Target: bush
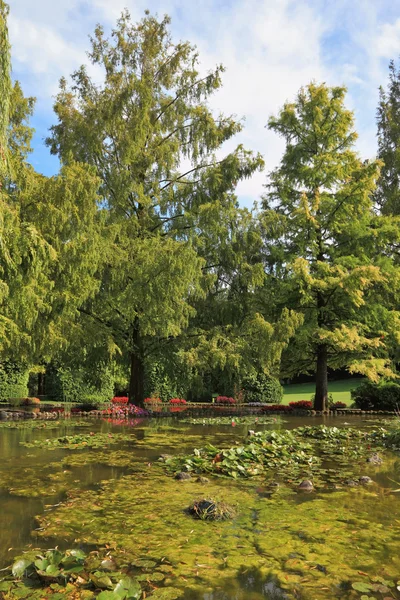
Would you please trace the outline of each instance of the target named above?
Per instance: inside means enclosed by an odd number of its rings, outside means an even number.
[[[85,401],[92,402],[108,402],[114,395],[114,379],[110,368],[106,364],[100,363],[91,369],[90,373],[88,369],[57,368],[50,365],[46,371],[46,394],[50,400],[58,401],[75,402]]]
[[[72,414],[74,412],[89,412],[93,410],[99,410],[99,405],[94,403],[88,402],[83,402],[75,405],[71,410]]]
[[[265,406],[262,408],[263,412],[278,412],[278,411],[287,413],[291,413],[293,410],[291,406],[277,404],[275,405],[271,405]]]
[[[255,402],[279,404],[282,402],[283,394],[283,389],[278,379],[267,375],[263,371],[253,376],[248,376],[243,383],[244,397],[246,402]]]
[[[144,401],[145,404],[161,404],[161,399],[158,397],[147,397],[149,398],[145,398]]]
[[[388,381],[379,383],[365,382],[355,389],[351,391],[351,396],[356,407],[362,410],[373,410],[396,411],[400,406],[400,384],[392,381]]]
[[[330,405],[330,409],[334,409],[332,410],[338,409],[347,408],[347,405],[345,403],[338,401]]]
[[[169,403],[173,405],[184,405],[186,404],[186,400],[181,398],[174,398],[170,400]]]
[[[123,405],[129,404],[128,403],[129,400],[127,396],[116,396],[111,399],[112,404]]]
[[[215,401],[216,401],[217,404],[227,404],[231,405],[236,403],[235,399],[232,397],[222,396],[218,396]]]
[[[27,366],[23,364],[18,364],[11,361],[5,361],[0,364],[0,401],[8,400],[11,398],[25,398],[29,396],[28,388],[29,370]]]
[[[314,407],[312,401],[302,400],[298,401],[290,402],[289,405],[292,409],[310,410]]]

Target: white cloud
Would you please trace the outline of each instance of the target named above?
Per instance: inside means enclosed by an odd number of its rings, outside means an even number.
[[[11,8],[10,33],[16,74],[29,86],[29,92],[39,97],[38,110],[48,115],[49,125],[54,118],[50,115],[49,97],[55,93],[59,76],[68,74],[85,60],[85,50],[89,47],[88,37],[98,20],[112,27],[125,5],[131,10],[134,19],[141,18],[146,7],[162,16],[165,12],[171,15],[174,40],[188,39],[198,46],[202,69],[207,70],[222,62],[226,67],[223,88],[210,100],[214,110],[246,118],[245,129],[227,149],[240,142],[265,156],[268,172],[279,162],[283,142],[265,128],[269,116],[276,113],[285,101],[293,99],[299,88],[311,80],[324,81],[330,85],[345,83],[350,88],[349,105],[355,108],[360,135],[359,149],[367,157],[375,152],[375,111],[378,85],[386,81],[384,58],[396,57],[400,52],[400,18],[392,24],[381,20],[375,0],[338,0],[334,3],[322,3],[317,0],[232,0],[222,3],[211,0],[199,0],[194,11],[193,3],[183,0],[87,0],[85,4],[76,0],[13,0]],[[244,198],[256,198],[261,192],[266,175],[262,174],[240,184],[238,191]],[[325,37],[339,33],[345,36],[346,42],[333,38],[329,52],[324,48]]]

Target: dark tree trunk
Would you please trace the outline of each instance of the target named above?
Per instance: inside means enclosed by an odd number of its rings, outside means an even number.
[[[38,396],[44,396],[45,394],[45,374],[41,372],[39,372],[38,375],[38,390],[37,392]]]
[[[139,318],[136,318],[133,328],[132,337],[132,350],[130,356],[130,372],[129,395],[129,403],[142,407],[144,406],[144,363],[142,349],[142,342],[140,334]]]
[[[325,411],[328,407],[328,379],[327,375],[328,363],[328,353],[326,345],[319,345],[317,348],[317,357],[316,380],[316,388],[314,404],[314,409],[318,411]]]
[[[142,407],[144,406],[144,363],[140,355],[134,352],[131,353],[130,368],[129,399],[129,403]]]

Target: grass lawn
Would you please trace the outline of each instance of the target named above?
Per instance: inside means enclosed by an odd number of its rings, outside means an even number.
[[[361,378],[352,378],[354,379],[339,380],[333,381],[328,383],[328,390],[332,395],[335,402],[340,401],[346,403],[349,407],[351,403],[350,390],[356,388],[365,379]],[[315,393],[315,383],[304,383],[302,384],[293,384],[284,386],[283,404],[289,404],[289,402],[303,400],[310,400],[312,395]]]

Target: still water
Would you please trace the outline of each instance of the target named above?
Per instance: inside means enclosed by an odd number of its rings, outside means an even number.
[[[396,455],[387,453],[382,467],[366,467],[360,475],[370,475],[375,483],[370,490],[344,490],[333,494],[285,495],[269,500],[260,482],[242,484],[225,480],[214,481],[208,489],[243,506],[241,515],[232,525],[190,524],[186,515],[176,524],[167,505],[178,502],[181,494],[183,503],[198,493],[195,484],[178,484],[155,468],[160,454],[187,453],[210,442],[218,447],[228,447],[246,436],[249,426],[240,425],[224,426],[184,425],[173,419],[138,421],[123,425],[104,420],[89,421],[86,427],[76,427],[73,421],[61,421],[56,429],[51,422],[40,430],[22,426],[18,429],[0,428],[0,568],[8,566],[14,557],[29,547],[52,547],[69,548],[76,544],[88,550],[107,541],[128,546],[144,555],[176,557],[174,585],[184,590],[185,600],[254,600],[282,598],[361,598],[351,587],[352,578],[361,572],[371,578],[378,575],[400,580],[400,563],[392,554],[400,555],[400,496],[395,490],[400,487],[400,463]],[[127,433],[134,438],[127,461],[126,447],[115,445],[98,450],[99,459],[85,462],[86,450],[28,448],[20,443],[88,432]],[[324,424],[337,426],[369,428],[376,420],[350,416],[339,417],[303,418],[289,417],[264,426],[251,426],[252,429],[291,429],[299,426]],[[92,514],[93,527],[87,527],[82,516],[92,509],[90,503],[98,504],[100,508]],[[105,454],[117,456],[118,451],[125,452],[120,461],[104,460]],[[101,510],[110,516],[101,520]],[[390,597],[399,598],[392,589]],[[384,598],[378,594],[370,598]],[[183,505],[175,515],[182,513]]]

